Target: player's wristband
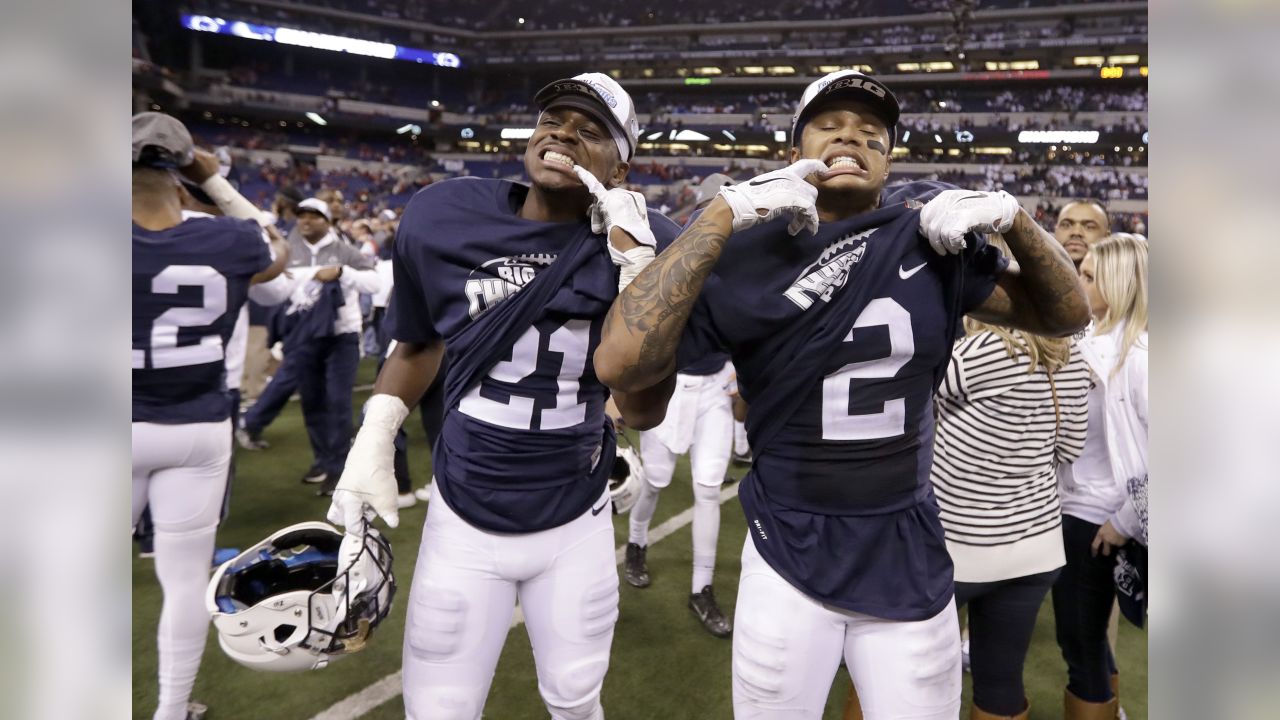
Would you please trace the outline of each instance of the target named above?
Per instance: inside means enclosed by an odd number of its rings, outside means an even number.
[[[620,273],[618,290],[620,294],[656,257],[654,248],[646,245],[642,245],[620,254],[626,263],[619,263]]]
[[[226,215],[231,217],[254,220],[264,227],[270,224],[266,215],[246,199],[224,178],[216,174],[201,182],[201,189],[213,199],[218,208]]]

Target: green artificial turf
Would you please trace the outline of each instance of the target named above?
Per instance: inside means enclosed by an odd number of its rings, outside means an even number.
[[[641,591],[622,582],[620,616],[604,691],[604,706],[610,720],[685,720],[732,717],[730,673],[731,641],[708,635],[687,608],[692,558],[690,527],[686,526],[651,546],[648,556],[653,585]],[[416,559],[426,507],[421,503],[400,512],[400,528],[386,531],[393,546],[399,589],[391,615],[378,630],[366,650],[318,671],[287,675],[256,672],[235,664],[221,652],[212,629],[193,696],[210,707],[208,720],[305,720],[399,669],[410,576]],[[329,501],[314,494],[316,486],[299,483],[312,460],[297,402],[291,402],[279,419],[263,433],[271,448],[254,452],[236,451],[237,474],[230,515],[219,531],[218,546],[244,548],[287,525],[307,520],[322,520]],[[151,718],[157,694],[155,635],[161,599],[151,560],[135,558],[133,562],[133,718]],[[545,719],[547,714],[538,695],[531,649],[523,625],[510,631],[483,717],[502,720]],[[1065,669],[1053,638],[1052,607],[1047,601],[1040,614],[1024,674],[1034,718],[1061,718]],[[1131,720],[1147,719],[1147,654],[1145,634],[1122,622],[1118,646],[1122,679],[1122,704]],[[723,504],[715,586],[722,607],[732,614],[745,522],[736,498]],[[671,486],[663,492],[653,527],[693,505],[688,463],[682,458]],[[416,413],[405,423],[410,435],[411,465],[415,488],[430,477],[429,454]],[[849,685],[846,671],[839,670],[824,718],[840,718]],[[399,695],[363,716],[373,720],[405,717]],[[615,517],[616,543],[626,543],[626,516]],[[373,365],[366,361],[360,369],[360,383],[372,382]],[[964,718],[968,715],[969,682],[966,674]],[[357,410],[369,392],[357,392]],[[738,478],[743,469],[730,470]]]

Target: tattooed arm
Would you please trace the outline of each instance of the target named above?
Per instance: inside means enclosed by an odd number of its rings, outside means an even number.
[[[697,219],[630,284],[614,303],[605,319],[601,342],[593,358],[598,378],[612,389],[631,395],[653,387],[664,403],[674,386],[667,381],[676,371],[676,350],[695,302],[707,277],[719,258],[725,242],[732,232],[734,214],[723,197],[717,197]]]
[[[1087,297],[1070,258],[1055,238],[1044,230],[1023,210],[1019,210],[1010,229],[1002,235],[1018,266],[1007,271],[1001,276],[994,291],[981,305],[968,314],[984,322],[1012,327],[1047,336],[1068,336],[1087,325],[1090,317],[1090,308]]]

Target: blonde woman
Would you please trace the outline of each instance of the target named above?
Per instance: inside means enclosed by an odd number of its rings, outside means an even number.
[[[931,474],[949,552],[954,562],[957,606],[968,606],[973,703],[970,719],[1027,718],[1030,709],[1023,687],[1023,667],[1039,609],[1065,562],[1055,468],[1058,463],[1075,461],[1085,442],[1089,369],[1068,339],[1052,339],[969,320],[965,321],[968,335],[955,346],[945,379],[936,394],[937,434]]]
[[[1088,426],[1084,450],[1076,463],[1059,467],[1066,565],[1052,589],[1058,642],[1068,666],[1068,684],[1065,697],[1066,718],[1116,718],[1119,705],[1111,684],[1113,662],[1105,633],[1115,596],[1114,573],[1116,551],[1131,539],[1146,544],[1145,493],[1147,470],[1148,386],[1147,303],[1147,241],[1134,235],[1115,234],[1093,246],[1079,267],[1091,303],[1094,320],[1093,330],[1078,346],[1091,371]]]

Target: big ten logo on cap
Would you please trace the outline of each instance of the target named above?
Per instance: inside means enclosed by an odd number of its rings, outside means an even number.
[[[835,90],[845,88],[861,88],[881,98],[885,97],[887,90],[885,87],[867,77],[851,76],[847,76],[830,81],[829,90]]]
[[[585,82],[592,87],[611,108],[617,108],[617,101],[614,95],[602,84],[594,80],[586,79]]]

